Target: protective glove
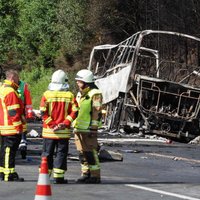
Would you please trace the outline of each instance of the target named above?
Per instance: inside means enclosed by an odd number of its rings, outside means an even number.
[[[57,125],[54,121],[50,121],[52,122],[48,123],[49,128],[54,129],[54,128],[58,126]]]
[[[55,131],[59,130],[63,130],[67,127],[66,124],[62,123],[60,123],[52,129]]]
[[[63,124],[67,125],[66,126],[66,128],[70,129],[71,125],[71,120],[70,122],[67,118],[66,120],[64,120]]]
[[[22,131],[18,131],[17,134],[22,135],[24,133]]]

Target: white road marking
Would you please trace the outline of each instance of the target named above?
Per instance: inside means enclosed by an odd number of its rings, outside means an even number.
[[[179,160],[191,162],[198,163],[200,163],[200,160],[192,159],[181,157],[179,157],[167,155],[155,153],[145,153],[148,155],[154,156],[167,158],[175,160]]]
[[[183,195],[173,193],[164,191],[163,190],[159,190],[147,187],[137,185],[133,184],[125,184],[125,186],[126,186],[139,189],[148,191],[161,194],[175,197],[182,199],[193,200],[200,200],[199,198],[195,198]]]
[[[153,142],[162,143],[166,143],[166,140],[154,139],[144,139],[138,138],[140,139],[134,138],[98,138],[98,141],[103,142],[110,142],[119,143],[134,142]]]

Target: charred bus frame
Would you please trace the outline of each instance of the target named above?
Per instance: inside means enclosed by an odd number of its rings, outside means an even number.
[[[103,45],[95,46],[90,54],[89,69],[95,73],[97,86],[102,90],[106,112],[104,120],[104,124],[109,131],[116,131],[122,128],[126,131],[129,130],[139,132],[161,135],[174,138],[189,140],[200,134],[199,117],[200,85],[200,38],[185,34],[174,32],[164,31],[147,30],[138,32],[120,43],[115,45]]]

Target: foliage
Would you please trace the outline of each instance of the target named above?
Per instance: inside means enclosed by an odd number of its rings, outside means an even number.
[[[189,1],[185,0],[170,0],[166,1],[152,0],[101,0],[24,0],[0,0],[0,65],[10,68],[17,66],[24,69],[21,73],[21,77],[29,83],[33,98],[33,104],[35,108],[39,108],[39,102],[42,94],[47,88],[52,73],[56,67],[69,71],[69,80],[72,91],[76,92],[76,88],[74,78],[74,71],[82,66],[87,65],[92,46],[109,43],[117,43],[130,36],[135,32],[147,29],[166,30],[180,32],[197,36],[200,36],[200,2],[196,0]]]
[[[117,43],[130,36],[134,33],[146,29],[155,29],[181,32],[194,35],[199,36],[200,10],[200,4],[198,0],[186,1],[188,0],[170,0],[166,1],[152,0],[112,0],[108,1],[104,0],[101,1],[95,0],[6,0],[0,0],[0,64],[20,64],[24,70],[26,68],[30,69],[36,67],[58,67],[76,69],[81,66],[85,65],[89,58],[90,51],[94,45],[109,43]]]
[[[39,106],[40,100],[44,91],[46,91],[49,83],[50,82],[50,78],[52,74],[53,70],[51,69],[46,69],[43,67],[39,68],[34,68],[30,71],[24,70],[21,71],[20,76],[21,79],[29,84],[29,90],[30,88],[33,103],[33,107],[36,109],[39,109]]]
[[[57,14],[58,22],[57,27],[60,34],[62,45],[62,51],[66,52],[69,55],[77,54],[80,50],[82,50],[83,43],[86,37],[86,25],[84,20],[85,18],[85,13],[87,6],[87,0],[73,0],[65,1],[67,0],[63,0],[59,2],[58,11],[58,16]]]
[[[7,54],[11,51],[11,42],[16,35],[15,30],[16,24],[17,26],[18,10],[16,2],[17,1],[9,1],[4,0],[0,1],[0,42],[0,62],[5,62],[8,58]]]
[[[18,53],[18,58],[22,64],[26,64],[30,66],[35,66],[42,65],[46,67],[53,66],[53,61],[57,53],[60,44],[58,34],[54,27],[56,23],[56,9],[57,1],[53,0],[17,0],[19,8],[19,16],[18,21],[17,36],[15,39],[15,43],[13,43],[13,46]]]
[[[29,84],[29,88],[31,92],[32,100],[34,109],[39,109],[39,106],[42,95],[47,89],[51,79],[52,74],[54,70],[51,68],[48,69],[43,67],[39,67],[41,68],[34,68],[30,71],[26,70],[22,70],[20,74],[20,77],[21,79]],[[76,91],[74,77],[75,76],[74,72],[70,72],[68,75],[70,88],[70,91],[74,92],[75,95]]]

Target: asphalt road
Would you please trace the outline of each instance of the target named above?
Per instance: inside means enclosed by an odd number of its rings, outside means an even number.
[[[123,161],[101,161],[102,183],[98,185],[90,184],[76,184],[75,181],[80,175],[80,165],[76,158],[78,156],[72,139],[70,143],[70,149],[68,163],[68,170],[65,176],[69,181],[69,184],[61,185],[55,185],[51,184],[52,194],[52,199],[55,200],[126,200],[173,200],[180,199],[195,200],[200,199],[200,192],[199,188],[200,182],[200,145],[192,145],[172,142],[171,144],[167,144],[163,141],[143,140],[142,139],[129,141],[127,140],[123,142],[123,138],[119,138],[113,141],[107,140],[100,140],[102,148],[123,154]],[[0,200],[18,200],[22,199],[29,200],[33,200],[35,196],[35,191],[38,179],[38,167],[40,164],[40,158],[42,139],[29,139],[28,156],[26,160],[22,160],[17,154],[16,163],[16,168],[20,176],[25,177],[25,182],[20,183],[12,182],[0,182]]]

